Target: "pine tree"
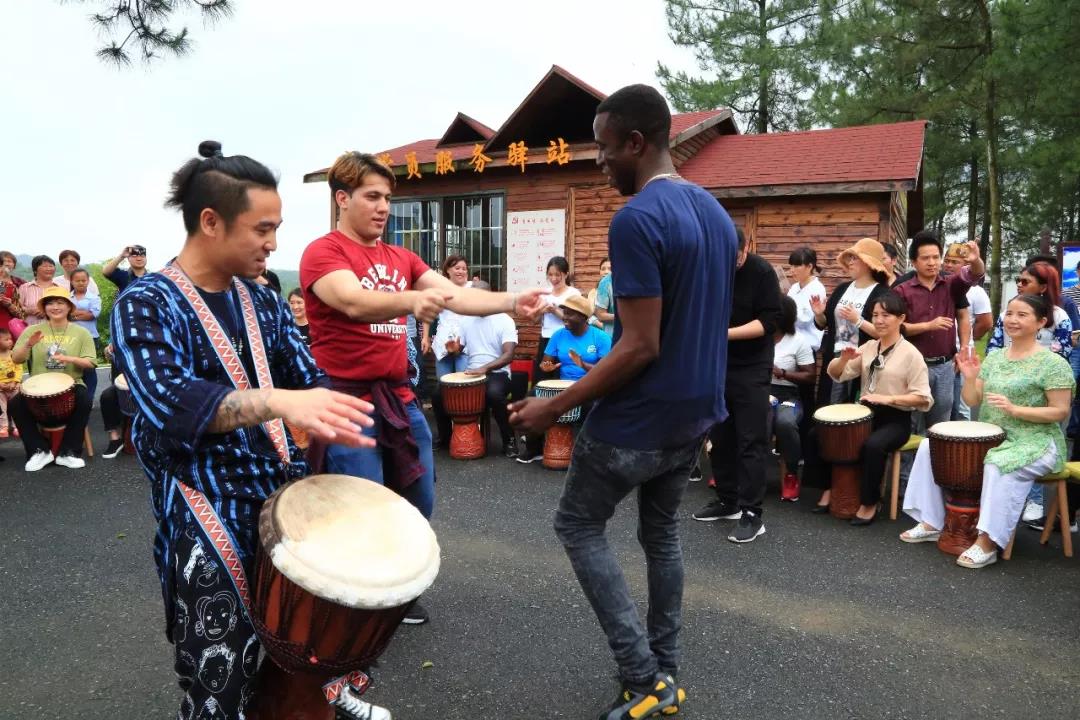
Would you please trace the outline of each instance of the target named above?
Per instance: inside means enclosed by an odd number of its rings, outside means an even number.
[[[694,49],[702,75],[696,77],[684,72],[673,72],[661,62],[656,73],[674,106],[681,111],[730,107],[741,116],[747,129],[761,133],[809,128],[813,120],[809,107],[809,90],[817,80],[817,70],[812,61],[812,49],[818,19],[817,0],[665,0],[670,39],[677,45]]]
[[[108,39],[108,43],[97,51],[97,57],[120,66],[132,65],[132,47],[136,48],[137,55],[143,62],[148,63],[165,55],[181,56],[191,51],[191,41],[186,25],[175,31],[168,26],[178,11],[191,7],[197,9],[205,22],[209,23],[228,16],[233,11],[231,0],[108,0],[75,0],[82,3],[101,7],[90,16],[91,21]]]

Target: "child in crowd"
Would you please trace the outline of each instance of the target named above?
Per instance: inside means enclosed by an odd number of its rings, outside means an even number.
[[[0,327],[0,439],[9,437],[9,420],[7,412],[8,401],[19,392],[23,371],[23,365],[13,362],[12,355],[14,339],[9,329]]]

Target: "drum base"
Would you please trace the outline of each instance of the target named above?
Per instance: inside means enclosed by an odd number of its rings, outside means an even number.
[[[452,418],[453,425],[449,448],[451,458],[461,460],[482,459],[486,453],[486,443],[480,432],[478,416],[472,415],[470,416],[456,416]]]
[[[979,496],[963,493],[945,492],[945,504],[946,514],[943,528],[937,544],[938,549],[944,553],[958,557],[974,543],[978,535],[977,526],[980,509]]]
[[[42,433],[48,440],[50,444],[51,451],[54,457],[58,456],[60,447],[62,443],[66,426],[52,427],[47,427],[39,426]]]
[[[545,468],[556,470],[564,470],[569,467],[574,443],[572,428],[570,424],[557,423],[546,430],[542,463]]]
[[[855,465],[833,464],[829,509],[830,515],[839,519],[849,519],[855,516],[860,505],[860,477],[862,469],[861,465]]]
[[[334,720],[335,712],[333,707],[328,704],[322,690],[322,683],[330,679],[314,674],[286,672],[267,656],[261,664],[258,676],[257,692],[248,709],[247,718],[257,720]]]

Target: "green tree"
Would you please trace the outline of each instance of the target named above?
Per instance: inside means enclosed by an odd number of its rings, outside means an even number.
[[[741,116],[746,127],[760,133],[809,128],[813,121],[808,102],[810,89],[817,80],[818,72],[812,51],[818,18],[817,0],[665,0],[669,35],[676,45],[693,49],[702,75],[694,76],[682,71],[673,72],[662,63],[658,64],[657,75],[673,105],[682,112],[728,106]]]
[[[72,0],[81,4],[90,4],[100,8],[90,15],[91,22],[108,38],[108,43],[96,51],[99,58],[120,65],[130,65],[132,61],[132,47],[143,62],[148,63],[165,55],[181,56],[191,51],[191,41],[186,25],[176,29],[170,26],[177,11],[190,8],[198,9],[205,23],[210,23],[230,15],[233,8],[230,0]]]

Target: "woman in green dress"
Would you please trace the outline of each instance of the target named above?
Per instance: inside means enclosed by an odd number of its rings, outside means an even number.
[[[998,548],[1005,548],[1020,518],[1028,492],[1036,479],[1063,469],[1067,448],[1060,424],[1069,414],[1075,382],[1068,362],[1039,344],[1035,338],[1051,317],[1052,309],[1042,297],[1022,294],[1009,302],[1004,317],[1004,329],[1011,339],[1011,345],[998,352],[989,354],[982,364],[974,354],[962,353],[957,359],[964,378],[963,400],[971,407],[981,404],[980,420],[1002,427],[1006,434],[1005,442],[987,452],[984,467],[977,541],[956,560],[961,567],[980,568],[997,561]],[[945,511],[941,490],[934,482],[927,439],[919,447],[905,494],[903,510],[919,523],[899,537],[909,543],[937,541],[944,523]]]

